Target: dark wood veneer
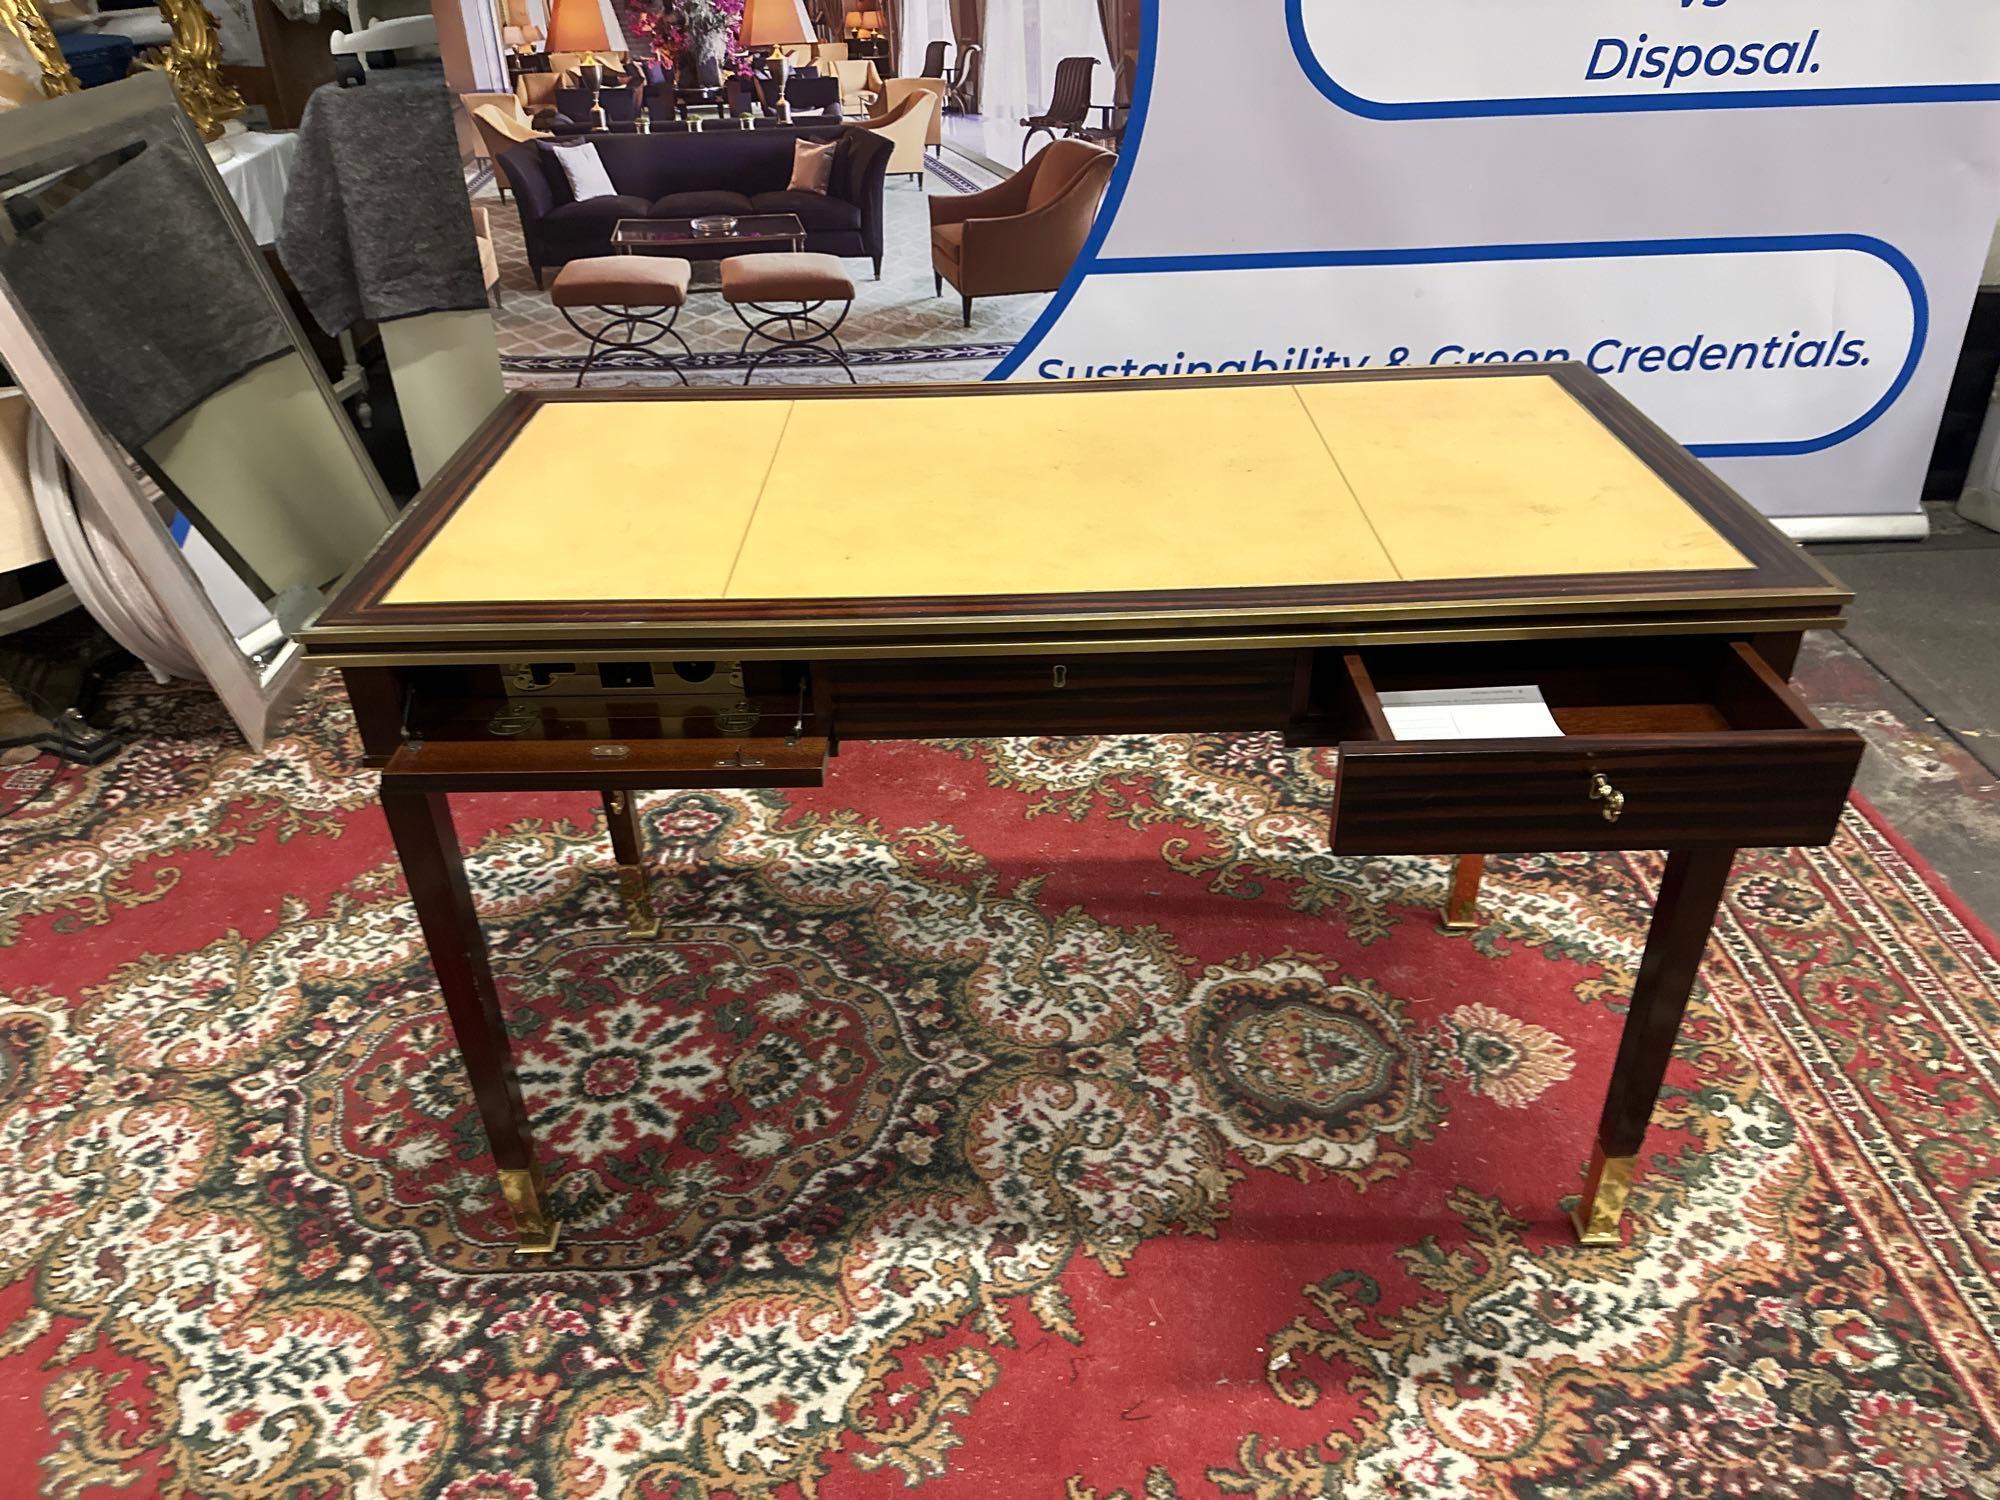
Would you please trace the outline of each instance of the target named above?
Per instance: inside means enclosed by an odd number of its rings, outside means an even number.
[[[1579,366],[1546,369],[1742,551],[1752,566],[1734,571],[1027,598],[384,606],[382,596],[541,403],[574,399],[684,399],[664,393],[514,396],[453,460],[305,637],[309,654],[342,662],[369,764],[383,767],[383,801],[488,1137],[525,1244],[547,1250],[554,1238],[498,999],[443,793],[572,789],[601,791],[635,935],[658,929],[646,901],[631,790],[818,785],[839,738],[1282,729],[1291,743],[1340,746],[1329,811],[1333,852],[1359,855],[1667,848],[1668,861],[1598,1135],[1599,1166],[1586,1187],[1585,1220],[1615,1219],[1624,1188],[1599,1189],[1629,1179],[1734,853],[1739,845],[1824,843],[1832,835],[1863,747],[1855,734],[1823,728],[1785,681],[1805,626],[1837,623],[1846,593],[1665,435]],[[1544,740],[1396,742],[1378,696],[1388,688],[1523,683],[1538,685],[1565,735]],[[510,697],[498,664],[634,657],[739,659],[755,725],[730,705],[624,690],[631,675],[572,674],[562,691]],[[851,399],[845,391],[777,389],[702,393],[696,399]],[[1477,861],[1459,863],[1452,910],[1462,919],[1475,907]],[[1324,378],[1489,378],[1515,367]],[[1591,782],[1601,775],[1624,799],[1615,822]],[[930,398],[952,390],[914,386],[895,393]],[[1108,389],[1152,388],[1169,382],[1110,382]]]
[[[1161,733],[1256,729],[1282,723],[1288,715],[1294,672],[1293,652],[1271,651],[1125,655],[883,659],[822,664],[814,675],[824,682],[829,710],[842,735],[855,739],[1137,732]]]

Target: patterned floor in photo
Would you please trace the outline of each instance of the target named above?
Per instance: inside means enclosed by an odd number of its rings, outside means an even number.
[[[553,1262],[514,1264],[489,1162],[347,711],[325,683],[263,753],[246,751],[206,695],[133,683],[116,706],[133,746],[115,763],[38,782],[0,825],[0,1405],[10,1446],[0,1496],[427,1496],[479,1500],[1052,1496],[1070,1500],[1323,1496],[1993,1496],[2000,1475],[2000,959],[1888,831],[1857,810],[1828,851],[1745,853],[1737,868],[1618,1249],[1577,1248],[1558,1205],[1575,1187],[1638,957],[1656,857],[1547,855],[1494,860],[1480,929],[1441,931],[1444,862],[1326,855],[1329,758],[1260,736],[1019,740],[851,746],[820,791],[651,794],[641,804],[664,939],[629,942],[594,798],[459,797],[459,823],[566,1236]]]
[[[926,196],[983,190],[1000,180],[959,153],[933,154],[922,188],[906,178],[891,179],[884,189],[885,257],[879,282],[866,259],[842,262],[857,283],[857,299],[839,333],[860,382],[980,379],[1015,345],[1049,301],[1046,293],[976,300],[972,328],[963,327],[959,298],[948,284],[941,297],[933,289]],[[475,201],[488,209],[502,271],[502,305],[494,312],[504,372],[511,387],[573,386],[583,361],[585,341],[535,287],[525,256],[517,210],[511,197],[502,204],[490,183],[477,188]],[[696,263],[694,289],[675,326],[696,353],[683,364],[694,384],[740,384],[744,378],[743,325],[719,296],[716,266]],[[591,389],[678,386],[676,376],[628,356],[595,363],[588,378]],[[835,367],[812,355],[776,354],[758,364],[759,383],[818,383],[846,380]]]

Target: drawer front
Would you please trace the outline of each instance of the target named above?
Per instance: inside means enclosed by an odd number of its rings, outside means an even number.
[[[1821,845],[1832,838],[1863,750],[1859,737],[1847,731],[1813,730],[1637,737],[1586,737],[1465,747],[1360,743],[1343,745],[1337,771],[1331,846],[1339,854],[1428,854],[1633,849],[1726,845],[1739,847]]]
[[[382,775],[385,792],[438,792],[504,790],[635,790],[780,787],[815,787],[823,785],[829,746],[823,735],[733,738],[594,740],[534,739],[479,741],[431,740],[404,744],[391,755]]]
[[[846,739],[1267,730],[1284,724],[1291,699],[1296,654],[1287,650],[1253,652],[906,659],[822,663],[813,668],[822,708],[830,713],[835,734]]]

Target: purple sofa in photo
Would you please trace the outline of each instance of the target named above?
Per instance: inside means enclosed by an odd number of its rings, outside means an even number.
[[[737,130],[722,128],[684,134],[591,134],[616,195],[576,202],[550,144],[526,143],[500,154],[499,164],[515,194],[530,263],[539,286],[544,273],[572,260],[611,253],[610,235],[619,218],[791,212],[804,224],[807,251],[871,259],[879,278],[883,252],[883,186],[892,143],[872,132],[851,128]],[[829,191],[824,195],[789,192],[795,141],[839,139]]]

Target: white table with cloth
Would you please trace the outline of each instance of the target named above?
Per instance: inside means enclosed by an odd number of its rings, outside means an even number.
[[[243,216],[254,238],[261,245],[275,242],[281,226],[286,193],[297,148],[296,132],[256,132],[228,134],[210,146],[210,153],[225,186]]]

